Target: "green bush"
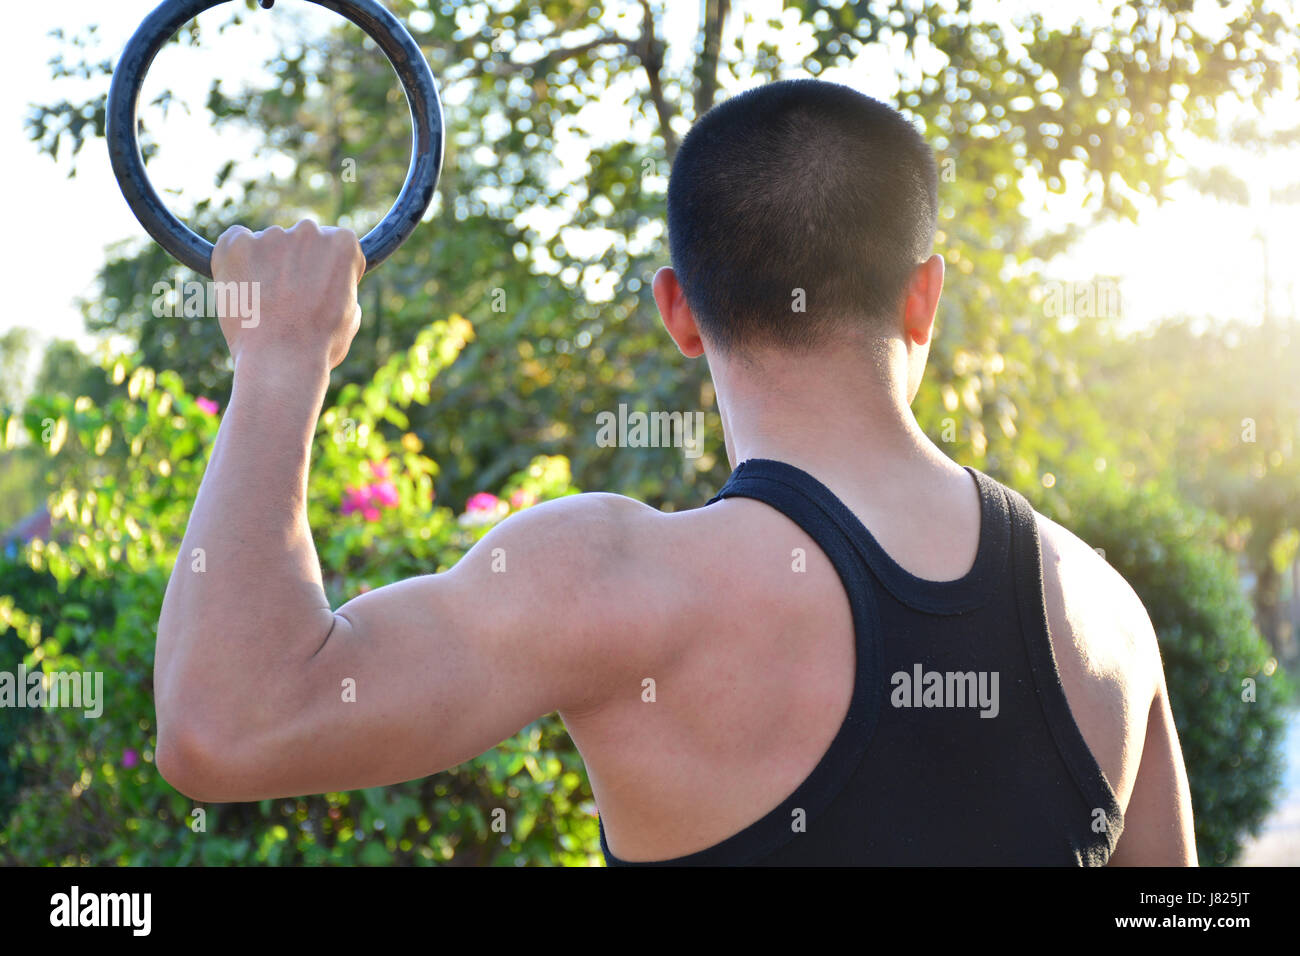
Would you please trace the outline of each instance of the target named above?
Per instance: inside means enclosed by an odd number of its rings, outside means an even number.
[[[198,806],[165,783],[152,763],[155,738],[152,670],[156,623],[164,590],[217,426],[210,401],[186,395],[178,375],[154,372],[123,357],[105,370],[112,389],[108,401],[45,395],[31,400],[22,416],[0,421],[9,448],[25,433],[48,454],[53,540],[32,542],[17,559],[0,557],[0,670],[16,671],[20,659],[29,671],[104,673],[104,710],[96,720],[75,709],[0,709],[0,862],[9,864],[190,865],[253,864],[579,864],[599,862],[597,822],[581,760],[554,714],[461,768],[398,786],[259,803]],[[495,506],[460,515],[432,498],[436,464],[422,454],[420,441],[407,431],[406,408],[431,400],[437,377],[474,335],[469,323],[456,316],[425,329],[409,350],[381,367],[367,386],[347,386],[322,417],[313,456],[310,515],[335,606],[364,589],[449,567],[503,515],[537,501],[573,492],[566,459],[541,456],[485,499]],[[390,483],[381,496],[365,500],[365,488]]]
[[[1134,490],[1109,477],[1083,476],[1062,481],[1037,506],[1092,546],[1103,549],[1105,558],[1129,583],[1144,603],[1157,634],[1170,698],[1190,782],[1199,860],[1204,866],[1234,862],[1246,836],[1256,834],[1272,806],[1282,775],[1284,759],[1279,748],[1284,735],[1286,710],[1293,688],[1254,624],[1250,605],[1240,586],[1232,554],[1219,544],[1224,530],[1221,520],[1184,502],[1171,491],[1152,484]]]

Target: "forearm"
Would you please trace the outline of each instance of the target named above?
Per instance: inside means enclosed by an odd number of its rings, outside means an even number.
[[[325,365],[300,359],[272,362],[268,356],[250,355],[237,366],[233,390],[167,589],[159,622],[155,664],[155,689],[160,723],[182,717],[240,735],[275,719],[274,709],[293,688],[292,669],[302,667],[323,641],[333,621],[307,519],[306,500],[310,447],[329,376]]]

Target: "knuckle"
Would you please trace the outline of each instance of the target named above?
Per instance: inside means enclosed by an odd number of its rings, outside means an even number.
[[[219,237],[215,247],[225,249],[244,244],[253,233],[242,225],[233,225],[226,229]]]

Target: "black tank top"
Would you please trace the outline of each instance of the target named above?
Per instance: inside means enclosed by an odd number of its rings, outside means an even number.
[[[755,458],[741,463],[709,504],[734,495],[763,501],[797,523],[830,558],[847,592],[855,628],[856,674],[849,710],[832,743],[810,775],[774,810],[718,844],[687,856],[632,864],[612,856],[601,824],[600,843],[608,865],[1105,865],[1119,838],[1124,822],[1118,802],[1074,720],[1062,687],[1047,626],[1039,539],[1032,509],[1023,496],[970,467],[981,497],[981,529],[976,561],[965,577],[944,583],[917,578],[895,562],[846,506],[814,477],[789,464]]]

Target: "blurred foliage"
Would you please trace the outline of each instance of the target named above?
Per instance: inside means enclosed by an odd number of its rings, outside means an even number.
[[[21,403],[24,383],[27,377],[26,368],[33,346],[32,330],[17,325],[0,336],[0,407],[15,407]]]
[[[43,464],[38,454],[33,454],[30,448],[20,448],[0,453],[0,534],[6,533],[24,519],[30,516],[42,504],[41,481]]]
[[[70,340],[54,339],[45,348],[32,390],[32,394],[43,396],[64,395],[69,397],[86,396],[95,404],[102,404],[108,400],[112,386],[104,378],[102,370],[94,360],[83,353],[76,343]]]
[[[1035,506],[1102,552],[1105,560],[1129,582],[1145,606],[1158,637],[1170,700],[1189,777],[1200,864],[1229,864],[1237,858],[1247,834],[1257,834],[1281,784],[1284,760],[1279,748],[1285,736],[1286,707],[1295,689],[1253,623],[1250,607],[1240,588],[1232,555],[1215,542],[1224,532],[1219,518],[1185,503],[1171,489],[1150,482],[1134,489],[1109,474],[1074,475],[1039,494]]]
[[[0,428],[12,441],[20,427],[49,458],[49,495],[56,524],[50,540],[34,540],[18,558],[0,558],[0,645],[7,659],[47,673],[98,672],[104,674],[103,716],[90,720],[80,710],[0,708],[0,863],[205,865],[317,863],[352,864],[587,864],[599,861],[596,817],[582,764],[556,714],[536,722],[492,751],[453,770],[399,786],[260,803],[198,807],[163,781],[151,760],[155,729],[152,678],[155,629],[165,588],[216,430],[217,417],[186,391],[179,377],[120,358],[108,368],[109,401],[36,396],[23,416],[9,415]],[[436,379],[472,336],[470,324],[457,316],[424,329],[409,350],[392,358],[364,387],[351,386],[322,416],[311,473],[311,516],[332,600],[339,603],[362,590],[450,565],[510,509],[573,492],[566,460],[541,456],[501,484],[501,511],[468,523],[431,499],[435,466],[401,422],[442,388]],[[383,462],[398,495],[376,518],[341,512],[346,491]],[[397,424],[399,436],[391,443],[381,435],[381,423]],[[196,808],[207,815],[199,832]]]
[[[0,551],[6,543],[4,533],[35,511],[40,503],[39,485],[41,470],[39,457],[26,448],[17,448],[7,452],[0,451]],[[27,366],[33,349],[33,332],[28,328],[17,326],[0,335],[0,415],[21,408],[26,395]]]
[[[335,383],[360,382],[432,317],[458,311],[476,324],[480,336],[446,377],[447,390],[411,426],[443,466],[438,489],[456,501],[520,468],[536,452],[567,455],[583,486],[613,489],[664,507],[683,507],[706,498],[728,470],[705,363],[684,361],[660,331],[647,281],[667,259],[661,209],[675,143],[719,92],[787,75],[794,66],[814,76],[847,64],[867,47],[886,48],[896,69],[881,91],[924,126],[941,162],[940,250],[950,265],[930,373],[916,402],[918,417],[937,439],[944,418],[954,419],[950,452],[973,463],[993,455],[1019,482],[1036,478],[1043,460],[1102,422],[1077,397],[1077,362],[1040,304],[1042,279],[1032,268],[1078,234],[1032,235],[1022,207],[1022,178],[1031,173],[1059,192],[1072,176],[1087,183],[1098,215],[1133,215],[1132,195],[1163,196],[1172,132],[1213,128],[1220,95],[1264,102],[1295,57],[1297,25],[1263,1],[1195,17],[1187,4],[1151,1],[1115,6],[1111,20],[1049,30],[1040,16],[980,21],[965,0],[927,0],[908,10],[881,3],[799,0],[777,22],[760,19],[747,6],[707,2],[694,50],[670,49],[662,29],[663,7],[648,0],[599,5],[562,0],[465,4],[396,0],[389,4],[428,54],[446,106],[448,150],[431,220],[363,287],[366,324]],[[209,236],[236,222],[286,225],[306,212],[362,230],[376,223],[399,189],[408,157],[409,121],[395,76],[373,43],[349,24],[324,36],[288,42],[261,88],[229,91],[214,77],[207,103],[215,125],[244,124],[265,138],[258,167],[244,174],[233,159],[219,176],[237,198],[195,201],[188,219]],[[230,374],[216,323],[151,314],[152,287],[173,280],[178,269],[158,247],[144,244],[105,264],[101,294],[85,306],[89,328],[129,334],[150,366],[175,370],[192,390],[225,392]],[[703,456],[687,463],[667,449],[614,453],[593,443],[595,414],[622,402],[644,409],[705,410],[711,440]],[[102,97],[35,106],[28,133],[50,155],[75,156],[85,140],[102,135]],[[249,17],[292,17],[292,9],[236,10],[218,21],[211,14],[178,35],[177,43],[198,44],[210,30],[238,29]],[[801,63],[781,63],[763,37],[795,25],[810,29],[813,42]],[[106,75],[80,32],[54,67],[56,75]],[[277,152],[293,159],[288,179],[269,177],[260,163]],[[596,105],[625,109],[627,125],[596,122]]]
[[[1289,635],[1280,600],[1283,573],[1296,561],[1300,534],[1300,326],[1272,319],[1254,323],[1181,319],[1165,321],[1137,338],[1117,342],[1094,362],[1089,377],[1098,410],[1110,421],[1126,425],[1112,430],[1125,436],[1124,455],[1132,474],[1171,476],[1182,495],[1230,520],[1219,540],[1243,554],[1255,580],[1254,595],[1259,626],[1277,653],[1282,653]]]

